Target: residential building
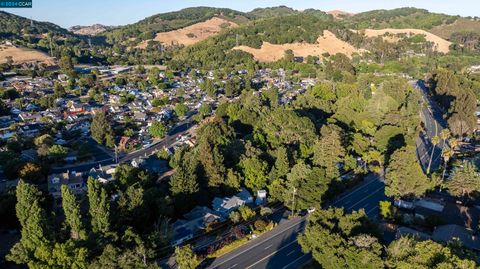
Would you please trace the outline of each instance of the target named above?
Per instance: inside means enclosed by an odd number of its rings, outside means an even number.
[[[242,189],[239,193],[231,197],[220,198],[216,197],[212,202],[212,207],[214,211],[222,216],[222,217],[227,218],[231,212],[244,205],[253,203],[253,197],[246,189]]]
[[[61,198],[61,185],[65,185],[71,190],[75,193],[78,194],[85,192],[87,188],[81,173],[73,171],[69,171],[59,174],[55,174],[49,175],[48,180],[48,190],[51,195],[56,199]]]

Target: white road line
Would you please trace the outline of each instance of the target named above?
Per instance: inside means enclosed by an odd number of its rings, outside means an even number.
[[[366,215],[367,215],[379,207],[377,206],[376,206],[370,210],[367,212],[366,211]]]
[[[282,269],[286,269],[287,268],[291,265],[296,263],[297,262],[301,259],[308,255],[308,253],[307,253],[305,254],[304,254],[298,258],[286,265],[287,266],[282,267]]]
[[[372,196],[379,191],[382,191],[382,188],[380,188],[376,190],[369,195],[365,197],[353,205],[348,208],[348,210],[350,210],[357,205],[367,199]]]
[[[287,254],[286,255],[286,256],[290,256],[292,254],[296,253],[296,250],[293,250]]]
[[[230,258],[223,261],[218,264],[216,264],[214,268],[215,268],[229,261],[258,246],[266,242],[267,241],[272,239],[280,235],[283,235],[284,232],[296,226],[300,225],[301,222],[299,222],[289,226],[283,230],[272,236],[251,246],[231,257]],[[258,239],[262,238],[262,236],[261,236],[256,239]],[[296,241],[296,240],[292,242],[292,243]]]
[[[352,192],[351,192],[337,200],[337,201],[334,202],[334,205],[339,203],[341,201],[355,193],[359,191],[365,187],[371,184],[376,182],[378,180],[374,179],[376,180],[373,180],[369,182],[368,183],[361,186],[356,189],[352,190]]]
[[[230,267],[228,268],[231,269],[237,266],[239,264],[235,264]]]
[[[268,246],[264,248],[265,250],[273,246],[273,244],[272,244],[268,245]]]
[[[261,259],[257,261],[251,265],[245,268],[246,269],[252,268],[254,266],[268,258],[274,255],[278,252],[292,244],[297,242],[297,239],[295,239],[295,240],[286,245],[279,249],[275,251]]]

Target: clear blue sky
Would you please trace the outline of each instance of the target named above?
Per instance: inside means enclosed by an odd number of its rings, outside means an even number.
[[[310,8],[320,9],[326,11],[338,9],[355,13],[375,9],[389,9],[408,6],[427,9],[431,11],[454,15],[471,16],[480,16],[480,0],[293,0],[287,1],[279,0],[162,0],[33,0],[33,9],[2,9],[8,12],[42,21],[49,21],[64,27],[69,27],[75,25],[90,25],[96,23],[108,25],[122,25],[132,23],[149,16],[160,13],[178,10],[186,7],[201,6],[225,7],[243,11],[249,11],[257,7],[266,7],[284,5],[300,10]]]

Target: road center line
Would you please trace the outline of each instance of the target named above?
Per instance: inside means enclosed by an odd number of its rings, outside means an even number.
[[[380,191],[382,191],[382,188],[380,188],[376,190],[369,195],[360,200],[356,203],[348,208],[348,210],[350,210],[357,205],[367,199],[375,194]]]
[[[348,197],[364,188],[369,185],[376,182],[377,181],[376,179],[371,181],[366,184],[362,185],[356,189],[352,190],[352,192],[351,192],[337,200],[337,201],[334,202],[334,205],[339,203],[341,201]]]
[[[274,255],[278,252],[287,247],[290,245],[291,245],[297,242],[297,239],[295,239],[295,240],[286,245],[279,249],[273,252],[261,259],[251,265],[246,267],[245,269],[247,269],[251,268],[261,262],[270,257]]]
[[[287,268],[291,265],[296,263],[297,262],[301,259],[308,255],[308,253],[307,253],[305,254],[304,254],[298,258],[286,265],[287,266],[282,267],[282,269],[286,269]]]
[[[296,251],[297,250],[292,250],[292,251],[286,254],[286,256],[290,256],[290,255],[295,253]]]
[[[268,246],[264,248],[265,250],[273,246],[273,244],[272,244],[268,245]]]
[[[280,235],[283,235],[284,232],[291,229],[292,228],[300,225],[304,219],[303,217],[302,220],[302,221],[296,223],[289,226],[283,230],[278,232],[272,236],[251,246],[242,251],[223,261],[217,264],[212,268],[219,268],[217,267],[229,261],[258,246],[266,242],[267,241],[272,239]],[[261,236],[256,239],[262,238],[262,236]],[[295,241],[291,242],[290,244],[294,242],[296,242],[296,238]]]

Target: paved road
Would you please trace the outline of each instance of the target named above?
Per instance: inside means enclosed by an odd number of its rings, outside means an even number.
[[[446,121],[444,120],[442,111],[438,104],[430,97],[423,81],[419,80],[412,84],[417,89],[419,90],[422,96],[422,103],[423,103],[421,111],[421,119],[424,125],[425,133],[426,135],[421,136],[416,140],[417,150],[417,157],[424,171],[427,170],[432,152],[433,145],[431,141],[432,137],[436,136],[440,137],[440,133],[447,125]],[[441,149],[443,145],[443,141],[439,141],[441,142],[435,146],[430,171],[433,171],[440,167],[441,163]]]
[[[188,118],[178,123],[175,127],[171,129],[168,135],[163,139],[153,144],[147,148],[142,149],[131,153],[119,159],[119,164],[129,162],[136,158],[149,156],[153,154],[157,151],[162,149],[165,147],[170,147],[176,142],[177,142],[176,138],[186,133],[189,129],[193,127],[191,118]],[[66,172],[67,170],[72,171],[83,172],[88,171],[92,168],[97,167],[100,165],[104,166],[114,164],[115,162],[114,158],[112,158],[104,154],[106,158],[102,159],[96,158],[95,161],[84,164],[72,165],[56,168],[52,169],[52,173],[57,173]]]
[[[297,240],[298,233],[302,233],[306,223],[306,216],[286,221],[282,223],[273,230],[269,232],[241,247],[213,261],[208,268],[215,269],[230,269],[234,268],[251,269],[294,269],[305,263],[311,259],[311,254],[302,252]],[[379,201],[386,199],[384,192],[384,184],[380,176],[372,174],[368,174],[365,178],[363,183],[337,199],[333,205],[337,207],[344,207],[349,212],[363,208],[370,218],[375,218],[378,213],[378,207]]]

